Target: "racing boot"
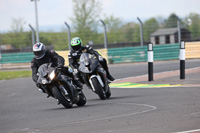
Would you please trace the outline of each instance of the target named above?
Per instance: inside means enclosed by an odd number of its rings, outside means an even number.
[[[109,74],[107,74],[107,78],[111,81],[114,81],[116,79],[113,77]]]
[[[114,81],[115,79],[116,78],[112,77],[108,70],[109,69],[106,69],[106,73],[107,77],[110,81]]]

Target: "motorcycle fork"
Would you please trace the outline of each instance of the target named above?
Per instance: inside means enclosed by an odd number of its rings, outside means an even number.
[[[47,95],[48,95],[47,98],[50,96],[54,97],[52,93],[52,91],[50,91],[50,88],[53,88],[50,86],[46,86],[45,84],[44,88],[43,88]]]
[[[101,78],[103,81],[104,85],[103,89],[104,88],[106,92],[108,89],[108,82],[106,74],[106,71],[105,70],[101,70],[101,68],[98,69],[98,74]],[[102,67],[102,69],[103,69],[103,68]]]
[[[66,82],[64,83],[59,82],[61,88],[64,92],[64,93],[69,95],[71,100],[72,100],[72,104],[73,103],[75,102],[76,92],[75,93],[76,89],[75,91],[72,81],[67,81],[69,80],[63,82]],[[68,88],[67,90],[65,89]],[[64,85],[65,84],[67,85]]]

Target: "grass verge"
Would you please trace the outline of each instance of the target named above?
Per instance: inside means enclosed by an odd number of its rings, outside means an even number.
[[[0,71],[0,80],[11,79],[19,78],[26,77],[30,77],[32,74],[32,72],[30,71]]]

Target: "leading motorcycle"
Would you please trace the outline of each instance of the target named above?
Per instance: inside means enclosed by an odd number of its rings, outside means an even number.
[[[82,53],[80,57],[79,65],[78,70],[80,73],[82,77],[88,88],[89,88],[98,95],[101,100],[103,100],[110,97],[111,96],[111,92],[109,87],[108,84],[108,80],[106,74],[106,72],[101,65],[96,55],[88,53]]]
[[[72,79],[68,76],[64,75],[60,70],[59,68],[51,67],[52,63],[47,63],[42,65],[41,65],[38,70],[38,74],[39,78],[38,79],[38,83],[42,84],[44,92],[48,94],[48,96],[50,96],[58,100],[58,102],[62,104],[65,108],[72,108],[74,103],[75,104],[78,106],[82,106],[86,104],[86,98],[82,90],[77,90],[75,85],[73,83]]]

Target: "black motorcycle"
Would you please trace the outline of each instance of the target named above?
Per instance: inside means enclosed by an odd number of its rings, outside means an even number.
[[[82,91],[83,90],[77,90],[75,85],[73,83],[72,79],[61,72],[59,68],[55,68],[50,66],[52,65],[51,63],[47,63],[40,66],[38,70],[38,77],[39,75],[38,81],[41,85],[42,83],[44,87],[42,88],[46,94],[47,92],[48,96],[50,96],[58,100],[58,102],[62,104],[65,108],[72,108],[74,103],[75,104],[78,106],[82,106],[86,104],[86,98]]]
[[[80,57],[80,60],[78,70],[80,73],[84,81],[88,87],[89,88],[99,96],[101,100],[103,100],[110,97],[111,96],[111,92],[109,87],[108,84],[108,80],[106,74],[106,72],[101,65],[98,59],[94,54],[86,53],[82,53]]]

